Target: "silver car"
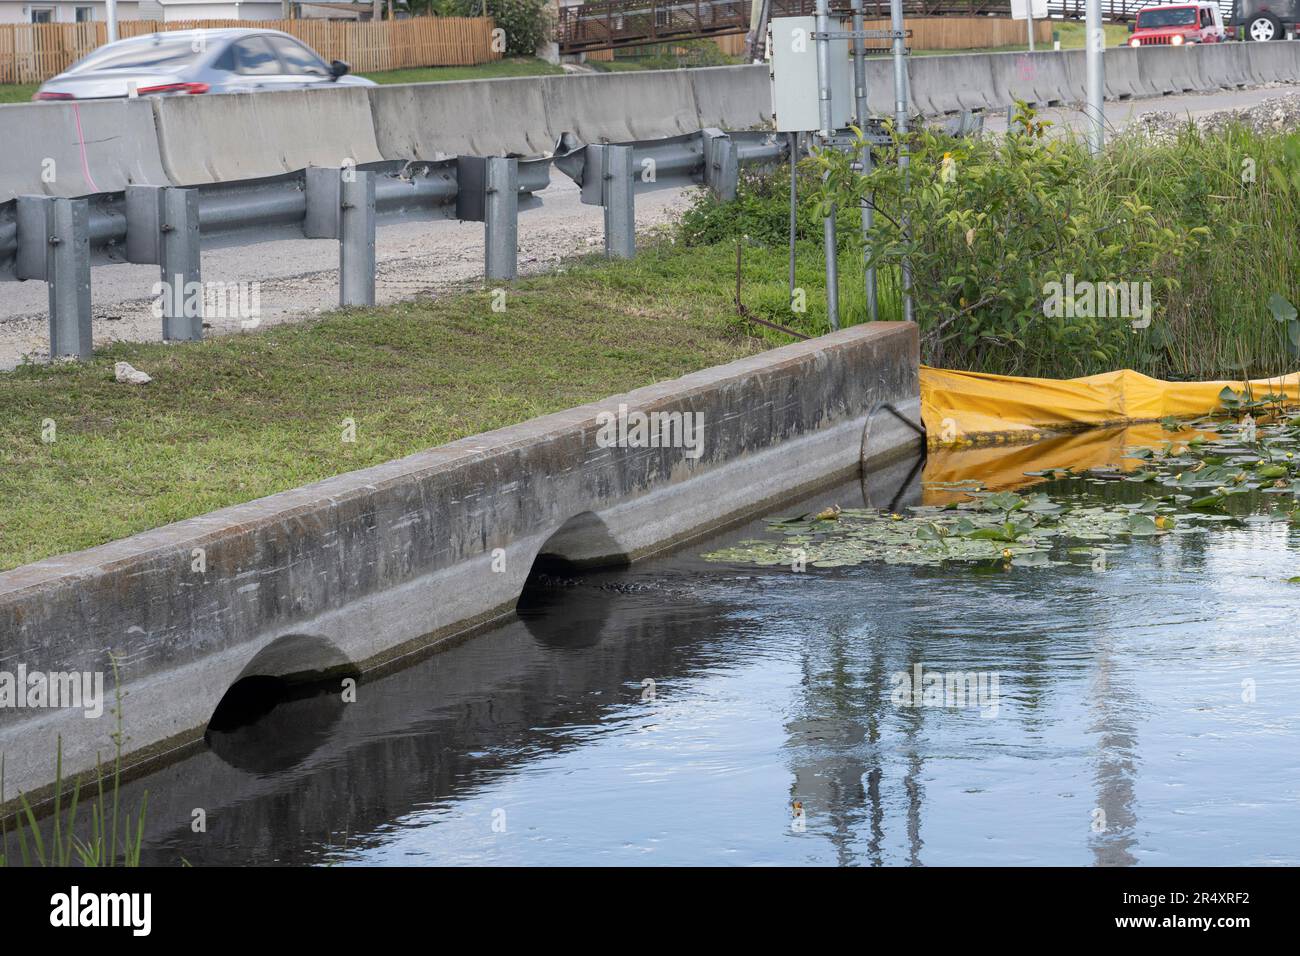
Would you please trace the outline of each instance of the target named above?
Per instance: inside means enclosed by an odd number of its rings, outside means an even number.
[[[40,101],[115,98],[133,96],[233,93],[324,87],[335,85],[374,86],[371,80],[348,75],[349,66],[338,59],[329,64],[297,38],[280,31],[230,28],[166,32],[121,40],[102,46],[41,86],[32,99]]]

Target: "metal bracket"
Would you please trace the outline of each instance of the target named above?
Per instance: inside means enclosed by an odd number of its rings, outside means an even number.
[[[907,39],[912,36],[912,30],[862,30],[813,31],[808,37],[815,40],[822,39]]]

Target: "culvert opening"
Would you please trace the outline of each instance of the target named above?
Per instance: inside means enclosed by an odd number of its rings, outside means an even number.
[[[265,718],[281,706],[327,694],[340,695],[341,680],[297,682],[280,677],[254,675],[239,679],[227,691],[218,704],[208,724],[208,733],[231,733]]]
[[[218,702],[205,731],[205,740],[214,753],[230,765],[258,773],[290,768],[311,754],[332,734],[350,700],[357,699],[351,692],[361,673],[336,646],[324,638],[292,634],[276,640],[256,654]]]
[[[626,567],[630,562],[604,524],[593,512],[585,512],[570,519],[543,545],[533,563],[516,605],[517,613],[537,640],[551,647],[586,647],[598,642],[609,617],[611,596],[601,589],[587,586],[598,572]]]
[[[538,555],[534,562],[517,603],[517,610],[522,614],[536,609],[550,607],[555,603],[555,596],[578,586],[585,572],[580,564],[560,555],[543,553]]]

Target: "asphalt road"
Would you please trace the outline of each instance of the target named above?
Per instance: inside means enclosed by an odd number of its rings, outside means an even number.
[[[262,326],[308,318],[336,306],[338,249],[336,241],[296,239],[204,251],[202,265],[204,282],[258,283]],[[483,267],[483,225],[440,220],[380,226],[377,237],[377,300],[382,304],[430,295],[480,279]],[[540,195],[542,206],[521,212],[519,224],[519,261],[522,274],[549,271],[574,254],[599,250],[603,241],[602,209],[580,204],[577,186],[554,170],[550,186]],[[158,279],[157,267],[119,264],[92,269],[93,335],[96,345],[117,340],[149,341],[161,338],[161,323],[153,314],[152,286]],[[39,282],[0,283],[0,369],[17,366],[24,358],[45,359],[48,343],[46,286]],[[1158,110],[1193,117],[1219,111],[1244,109],[1297,87],[1276,87],[1107,103],[1107,125],[1118,130],[1138,116]],[[671,221],[688,205],[688,189],[667,189],[637,196],[637,224],[642,230]],[[1085,120],[1078,110],[1047,109],[1040,114],[1063,127],[1080,128]],[[241,331],[240,318],[209,318],[207,335]],[[996,132],[1006,128],[1005,115],[989,114],[985,129]]]

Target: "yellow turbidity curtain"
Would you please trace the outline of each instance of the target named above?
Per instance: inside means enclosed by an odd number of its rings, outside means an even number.
[[[923,419],[931,445],[1033,441],[1047,433],[1160,420],[1165,417],[1194,418],[1220,409],[1220,394],[1225,385],[1240,393],[1248,388],[1254,397],[1285,394],[1292,400],[1300,399],[1300,373],[1253,381],[1165,382],[1127,369],[1068,380],[1040,379],[938,369],[922,366],[920,376]]]

